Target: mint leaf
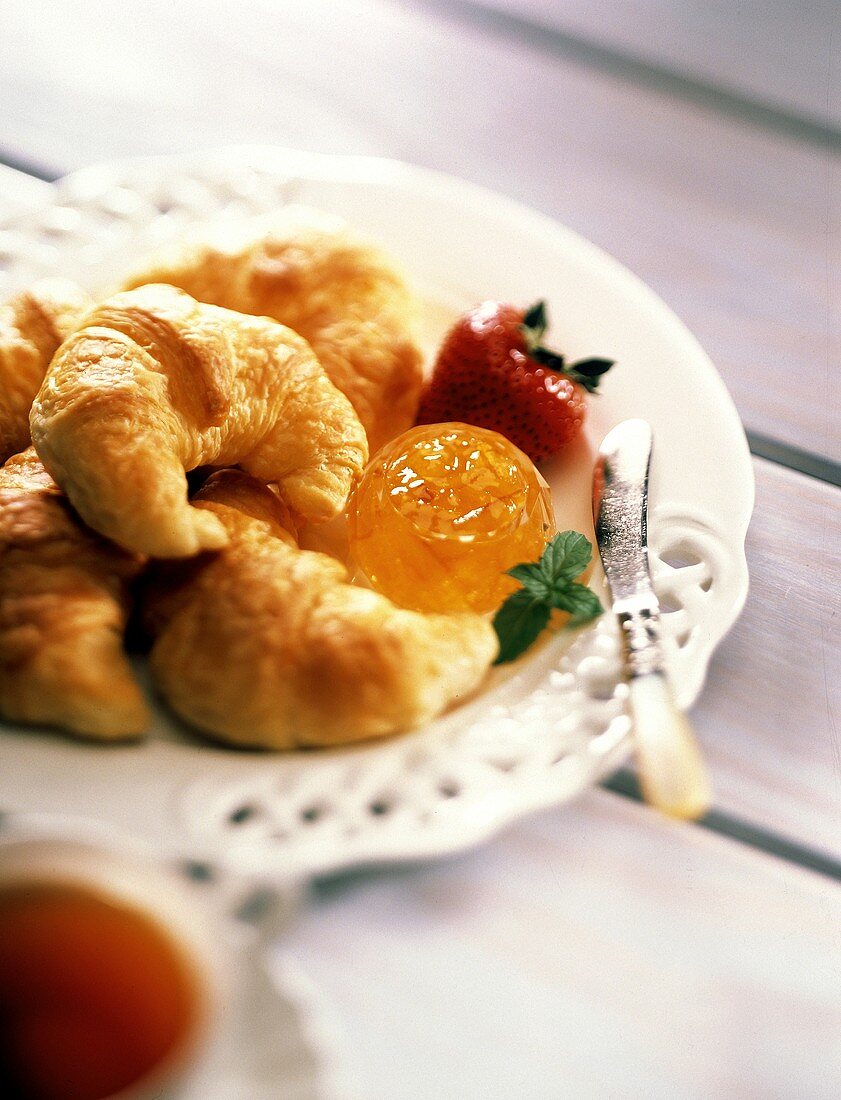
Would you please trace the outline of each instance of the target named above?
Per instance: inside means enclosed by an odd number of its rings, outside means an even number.
[[[580,533],[573,531],[567,531],[555,535],[544,551],[539,564],[540,569],[548,585],[574,580],[581,574],[590,562],[592,555],[592,547],[589,541]]]
[[[506,572],[523,586],[507,598],[494,616],[493,625],[499,640],[499,653],[495,664],[511,662],[527,650],[549,623],[552,611],[558,609],[570,613],[569,626],[577,626],[598,616],[603,610],[598,598],[588,587],[576,581],[592,558],[592,545],[581,533],[566,530],[554,536],[547,545],[538,562],[518,564]]]
[[[550,607],[524,590],[518,590],[506,599],[494,616],[493,625],[499,640],[499,653],[494,663],[500,664],[512,661],[529,648],[548,624],[550,616]]]
[[[603,609],[599,599],[593,591],[586,586],[572,581],[563,588],[557,586],[551,593],[551,605],[555,608],[569,612],[571,616],[570,625],[579,625],[596,617],[602,613]]]
[[[549,584],[540,563],[521,563],[506,571],[508,575],[519,581],[525,589],[529,591],[538,598],[546,598],[549,590]]]

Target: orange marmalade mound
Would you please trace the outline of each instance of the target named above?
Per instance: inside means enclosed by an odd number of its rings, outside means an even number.
[[[351,553],[373,587],[403,607],[430,612],[493,611],[518,585],[504,572],[519,562],[537,560],[556,529],[549,488],[528,457],[500,434],[461,423],[416,426],[382,448],[367,467],[348,508]]]

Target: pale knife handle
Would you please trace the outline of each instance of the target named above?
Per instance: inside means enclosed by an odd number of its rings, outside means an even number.
[[[693,819],[705,813],[710,804],[711,792],[704,764],[689,719],[676,705],[668,682],[661,672],[654,672],[630,679],[630,707],[633,723],[638,773],[643,794],[648,803],[673,817]]]

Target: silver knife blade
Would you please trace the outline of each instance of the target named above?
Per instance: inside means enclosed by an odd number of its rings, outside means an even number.
[[[640,418],[623,421],[610,431],[601,444],[594,477],[594,517],[596,538],[610,591],[613,609],[622,626],[628,650],[628,671],[632,677],[663,670],[663,658],[660,643],[659,604],[652,585],[649,567],[647,531],[648,481],[653,440],[650,425]]]
[[[612,430],[601,444],[594,477],[594,514],[596,537],[612,598],[612,607],[621,625],[629,686],[628,703],[634,737],[637,767],[645,800],[674,817],[697,818],[709,808],[711,795],[704,764],[688,718],[677,709],[667,678],[661,642],[659,604],[650,578],[647,536],[648,480],[652,447],[651,425],[642,420],[627,420]]]

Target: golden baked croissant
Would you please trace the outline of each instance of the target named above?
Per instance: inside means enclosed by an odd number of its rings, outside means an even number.
[[[156,557],[182,557],[226,543],[225,525],[214,515],[188,504],[185,471],[201,465],[240,465],[266,481],[276,482],[295,512],[315,522],[338,514],[367,458],[366,435],[348,400],[333,386],[304,339],[276,322],[197,303],[187,294],[170,286],[148,286],[115,296],[96,307],[57,352],[32,408],[30,426],[37,453],[86,523],[126,549]]]
[[[422,724],[477,687],[497,652],[496,636],[488,619],[475,614],[425,614],[397,608],[383,596],[348,583],[345,566],[325,554],[300,549],[290,533],[288,515],[269,489],[237,470],[214,473],[194,499],[196,507],[217,518],[229,534],[229,544],[217,554],[154,566],[141,605],[147,627],[157,636],[151,652],[152,677],[164,698],[181,718],[215,738],[239,745],[276,749],[332,745],[382,736]]]
[[[126,281],[127,288],[155,281],[179,286],[197,299],[244,313],[273,317],[300,333],[310,344],[335,385],[348,396],[367,431],[371,453],[414,423],[422,377],[421,356],[413,337],[416,306],[412,294],[386,256],[377,248],[352,236],[342,220],[307,208],[290,206],[271,217],[241,231],[217,230],[217,237],[183,247]]]
[[[0,470],[0,715],[12,721],[59,726],[81,736],[99,739],[118,739],[140,735],[146,726],[149,715],[121,646],[128,609],[127,583],[141,569],[141,561],[112,546],[81,525],[32,448],[10,459]]]
[[[0,306],[0,463],[27,447],[30,441],[29,418],[30,408],[54,353],[65,338],[76,326],[92,303],[83,290],[67,280],[55,278],[41,280]]]

